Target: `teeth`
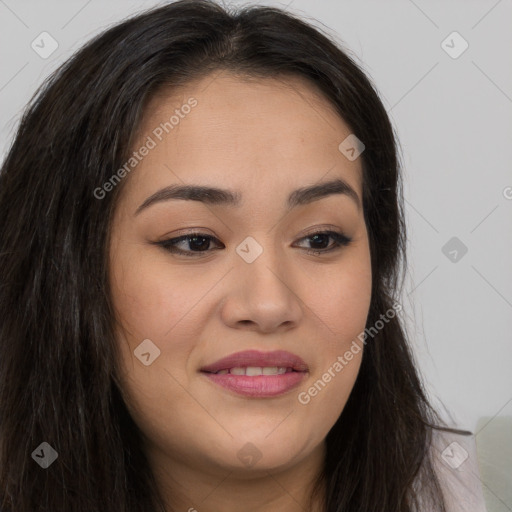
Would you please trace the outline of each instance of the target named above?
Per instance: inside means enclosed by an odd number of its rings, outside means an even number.
[[[247,367],[246,370],[245,374],[248,376],[253,376],[262,375],[263,369],[260,367]]]
[[[233,367],[235,368],[221,370],[215,373],[220,374],[225,374],[230,373],[234,375],[256,376],[265,375],[281,375],[287,372],[287,370],[294,371],[290,368],[284,367]]]

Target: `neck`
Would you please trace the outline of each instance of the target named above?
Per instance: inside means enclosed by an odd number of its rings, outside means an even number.
[[[242,506],[244,511],[257,512],[276,510],[283,512],[321,512],[325,489],[315,501],[309,503],[314,482],[323,469],[325,446],[323,442],[309,454],[298,462],[283,469],[275,470],[260,469],[230,470],[212,466],[208,467],[199,467],[194,460],[186,461],[178,460],[158,450],[148,450],[148,457],[168,512],[186,511],[191,512],[239,512]]]

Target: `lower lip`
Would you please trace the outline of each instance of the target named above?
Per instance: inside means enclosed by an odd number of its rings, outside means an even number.
[[[298,372],[294,371],[278,375],[244,376],[229,374],[219,374],[203,372],[209,379],[219,385],[240,395],[254,397],[274,397],[287,392],[299,385],[306,375],[306,372]]]

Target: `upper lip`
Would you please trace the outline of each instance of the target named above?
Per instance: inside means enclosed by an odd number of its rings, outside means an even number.
[[[221,370],[239,367],[282,367],[291,368],[296,371],[307,371],[308,367],[302,358],[292,353],[280,350],[269,352],[262,352],[255,350],[250,350],[234,353],[200,369],[204,372],[216,372]]]

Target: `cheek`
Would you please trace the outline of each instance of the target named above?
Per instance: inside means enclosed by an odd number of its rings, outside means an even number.
[[[204,281],[187,279],[184,286],[183,272],[167,263],[161,264],[166,258],[154,258],[142,257],[135,252],[126,254],[118,258],[112,272],[113,300],[118,318],[125,331],[129,331],[131,342],[140,341],[147,338],[164,343],[164,340],[175,339],[173,333],[179,329],[183,323],[187,323],[189,338],[193,337],[195,326],[199,325],[194,320],[195,306],[204,295],[210,285],[208,280]]]
[[[188,385],[186,363],[199,335],[200,324],[194,321],[194,306],[205,292],[193,287],[187,287],[186,292],[175,284],[180,278],[154,262],[126,252],[116,260],[116,264],[112,271],[112,292],[118,323],[116,334],[118,343],[120,362],[119,366],[122,395],[131,415],[144,433],[151,433],[151,439],[160,435],[153,422],[168,417],[169,411],[176,408],[176,403],[186,403],[191,399],[185,391]],[[143,352],[138,348],[144,340],[150,340],[152,344],[146,344],[150,353],[150,364],[146,365],[137,357]]]
[[[153,418],[161,417],[166,408],[170,408],[169,397],[179,397],[182,390],[180,384],[186,385],[186,362],[193,347],[193,340],[199,338],[198,323],[193,321],[194,313],[193,305],[200,299],[200,291],[192,287],[187,289],[187,293],[174,283],[180,282],[179,276],[169,275],[169,269],[148,258],[143,258],[127,245],[124,251],[117,252],[114,256],[111,275],[112,294],[117,320],[116,336],[118,343],[120,361],[119,368],[123,395],[132,415],[141,424],[146,416]],[[142,356],[148,349],[150,364],[144,365]],[[138,347],[149,347],[144,352]],[[151,341],[145,345],[141,345],[145,340]],[[145,411],[142,416],[139,411]]]
[[[303,293],[306,298],[305,305],[314,312],[314,317],[326,338],[339,347],[340,343],[349,342],[364,329],[370,305],[372,284],[370,260],[364,252],[353,256],[343,264],[334,268],[327,269],[325,273],[317,274],[308,281]]]
[[[299,407],[303,407],[309,416],[314,418],[319,430],[320,437],[326,435],[343,410],[357,378],[363,355],[364,345],[358,338],[365,328],[371,300],[371,263],[368,251],[360,251],[347,260],[345,265],[334,270],[330,276],[322,276],[321,287],[310,284],[307,289],[308,305],[314,312],[317,324],[322,331],[321,335],[316,334],[316,344],[321,340],[321,356],[307,387],[301,388],[298,398]]]
[[[204,322],[210,312],[204,309],[208,303],[205,299],[207,292],[218,281],[218,277],[191,270],[186,277],[183,268],[170,265],[166,257],[155,251],[153,255],[135,245],[127,244],[113,254],[111,273],[112,297],[118,322],[116,334],[119,348],[121,378],[123,385],[125,402],[133,404],[131,412],[143,424],[145,417],[156,418],[164,417],[168,409],[175,403],[188,403],[191,397],[183,390],[189,386],[190,375],[187,371],[191,354],[199,341],[204,335]],[[145,365],[137,358],[138,348],[144,340],[151,340],[150,349],[159,354],[150,365]],[[142,416],[139,411],[145,411]]]
[[[310,423],[314,424],[314,436],[317,441],[324,439],[343,411],[354,386],[359,370],[362,358],[362,351],[352,356],[354,357],[344,365],[337,360],[339,354],[333,355],[325,366],[306,387],[300,390],[297,399],[299,413],[304,419],[304,425]]]
[[[297,397],[298,407],[303,409],[308,418],[312,418],[318,429],[317,435],[319,439],[324,437],[337,420],[344,408],[358,376],[365,346],[358,338],[365,328],[370,303],[369,290],[372,281],[352,278],[334,280],[330,283],[325,296],[321,294],[309,294],[311,302],[315,304],[314,308],[317,317],[322,320],[317,322],[319,329],[315,336],[316,345],[321,355],[306,386],[301,388]]]

